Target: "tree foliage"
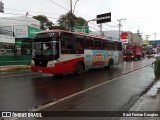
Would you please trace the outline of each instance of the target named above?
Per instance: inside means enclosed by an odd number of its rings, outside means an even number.
[[[58,24],[61,26],[66,27],[64,28],[69,29],[70,26],[83,26],[85,24],[86,20],[81,17],[77,17],[74,15],[70,13],[66,13],[66,14],[61,15],[58,20]]]
[[[33,18],[40,21],[41,25],[41,29],[46,30],[47,29],[51,29],[52,28],[54,24],[50,21],[48,19],[45,15],[36,15],[38,16],[33,16]]]
[[[154,61],[154,66],[155,78],[158,79],[160,78],[160,58],[157,58],[155,62]]]
[[[54,26],[54,24],[50,21],[48,19],[45,15],[41,15],[33,16],[33,18],[40,21],[41,23],[41,29],[45,30],[47,29],[51,30],[52,29],[58,29],[69,30],[70,28],[70,26],[83,26],[85,23],[86,22],[85,19],[84,19],[81,17],[77,17],[69,12],[70,13],[68,13],[61,15],[57,21],[59,25],[60,26]]]

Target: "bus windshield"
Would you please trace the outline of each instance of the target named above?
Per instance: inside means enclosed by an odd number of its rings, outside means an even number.
[[[52,34],[54,36],[45,36],[47,35],[43,36],[36,36],[38,37],[34,38],[33,43],[33,50],[32,57],[35,58],[47,58],[51,60],[55,60],[58,59],[59,53],[58,46],[59,46],[57,38],[55,34],[54,35]]]

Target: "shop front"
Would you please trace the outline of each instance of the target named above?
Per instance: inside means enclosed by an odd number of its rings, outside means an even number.
[[[37,28],[35,28],[31,26],[22,26],[18,25],[13,27],[14,31],[14,37],[11,37],[15,39],[11,41],[13,42],[6,42],[6,38],[5,37],[3,42],[1,39],[0,44],[0,66],[9,65],[30,65],[31,61],[32,45],[32,39],[34,35],[35,32],[40,32],[41,30]]]

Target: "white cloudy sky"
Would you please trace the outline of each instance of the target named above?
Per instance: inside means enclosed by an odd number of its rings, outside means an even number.
[[[84,18],[87,20],[90,20],[96,18],[96,15],[111,12],[112,16],[112,21],[103,25],[103,30],[118,30],[118,27],[108,27],[111,26],[117,26],[118,24],[117,18],[118,19],[122,19],[126,18],[126,20],[123,20],[122,23],[123,27],[122,28],[123,31],[130,31],[134,33],[136,33],[138,29],[142,34],[144,39],[145,39],[145,35],[151,35],[149,39],[155,39],[155,32],[156,34],[156,39],[160,39],[160,0],[78,0],[75,10],[75,14]],[[5,13],[0,13],[0,17],[18,16],[25,15],[28,10],[30,16],[32,16],[42,14],[47,16],[49,19],[55,23],[61,14],[64,14],[69,11],[70,7],[70,0],[1,0],[4,4],[4,9]],[[90,29],[95,31],[99,30],[98,26],[95,22],[91,22],[89,23]],[[76,0],[72,0],[73,2],[73,7],[76,1]]]

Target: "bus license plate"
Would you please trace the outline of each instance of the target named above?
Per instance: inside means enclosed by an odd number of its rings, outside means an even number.
[[[38,72],[42,73],[42,70],[38,70]]]

